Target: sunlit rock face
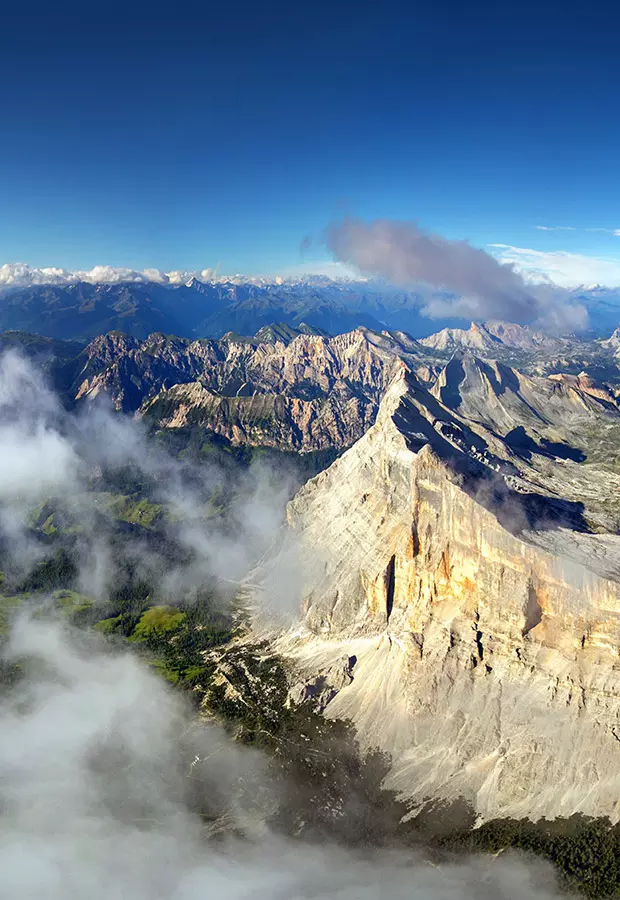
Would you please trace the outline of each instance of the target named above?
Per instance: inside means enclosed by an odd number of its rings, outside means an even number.
[[[493,407],[497,417],[486,422],[511,430],[513,421],[540,429],[548,411],[561,410],[561,425],[565,425],[565,412],[580,414],[588,404],[617,404],[614,392],[585,374],[573,374],[584,368],[603,373],[614,383],[618,380],[617,360],[610,348],[598,343],[552,339],[522,326],[491,322],[465,330],[451,329],[418,342],[402,332],[373,331],[362,327],[331,337],[304,325],[298,328],[282,325],[264,327],[251,339],[230,333],[220,340],[190,340],[156,333],[143,340],[116,332],[95,338],[78,357],[69,392],[71,402],[82,404],[105,394],[117,409],[142,416],[147,423],[163,429],[196,428],[212,431],[236,444],[254,444],[304,452],[347,447],[360,438],[375,419],[381,399],[397,373],[406,365],[425,385],[431,385],[454,353],[434,393],[448,408],[460,403],[460,412],[475,419],[482,400],[488,415]],[[512,369],[516,357],[521,370],[556,373],[552,378],[531,377]],[[547,427],[558,424],[551,415]],[[470,356],[473,351],[487,361]]]
[[[353,718],[366,745],[377,745],[393,755],[391,783],[415,804],[428,798],[465,799],[486,819],[501,816],[553,817],[578,812],[620,819],[620,587],[617,579],[620,541],[615,534],[592,534],[582,508],[550,491],[543,495],[528,475],[539,471],[531,457],[526,464],[496,432],[460,417],[434,397],[411,375],[404,372],[388,390],[374,426],[347,453],[303,488],[288,507],[289,523],[313,562],[304,600],[305,627],[281,637],[279,650],[289,655],[300,680],[342,669],[342,659],[350,659],[352,679],[338,689],[325,714]],[[545,455],[545,464],[557,468],[555,483],[578,483],[579,461]],[[617,412],[603,408],[599,415],[615,417]]]
[[[250,340],[231,335],[223,339],[191,341],[156,334],[143,341],[114,333],[96,339],[85,349],[85,364],[76,381],[75,398],[82,403],[105,393],[119,410],[136,412],[152,425],[167,429],[197,427],[211,431],[237,444],[251,444],[305,452],[350,446],[374,423],[381,398],[397,372],[408,362],[430,381],[435,376],[431,354],[409,336],[399,333],[378,333],[362,328],[334,337],[271,327]]]

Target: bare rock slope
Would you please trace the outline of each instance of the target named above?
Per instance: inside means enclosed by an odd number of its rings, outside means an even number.
[[[213,432],[237,444],[244,443],[302,451],[349,447],[374,422],[381,399],[396,374],[405,364],[426,384],[431,384],[451,357],[474,352],[488,360],[487,377],[510,389],[515,385],[505,375],[515,366],[521,371],[561,374],[565,380],[587,370],[591,376],[615,383],[620,377],[612,350],[596,343],[553,339],[521,326],[491,322],[468,329],[445,331],[419,342],[400,332],[376,332],[363,327],[332,338],[308,326],[273,325],[261,329],[252,339],[230,334],[219,340],[190,340],[153,333],[143,341],[116,331],[94,339],[80,356],[71,398],[80,404],[106,394],[120,411],[138,414],[157,429],[197,428]],[[454,383],[461,366],[456,356],[449,373]],[[578,386],[584,396],[588,392],[583,378]],[[451,387],[443,385],[444,403]],[[552,386],[545,382],[544,392],[552,393]]]
[[[432,393],[408,371],[399,372],[384,398],[375,425],[331,467],[306,484],[289,505],[288,520],[312,564],[305,589],[303,625],[280,636],[276,648],[290,659],[299,690],[319,679],[329,688],[326,715],[352,718],[367,746],[379,746],[393,756],[390,783],[415,805],[431,798],[467,800],[483,819],[505,816],[540,818],[581,813],[620,819],[620,542],[617,532],[618,459],[599,451],[620,423],[620,413],[611,396],[589,383],[523,376],[509,368],[467,357],[441,375]],[[351,678],[340,678],[344,665]]]
[[[231,335],[221,340],[189,341],[157,334],[142,342],[122,334],[110,334],[94,340],[86,351],[88,359],[76,384],[77,401],[84,401],[106,393],[118,409],[137,413],[159,428],[201,427],[222,435],[235,443],[248,443],[305,451],[348,446],[358,439],[375,419],[382,395],[406,361],[430,379],[435,371],[428,367],[429,353],[414,340],[401,333],[383,334],[360,328],[347,334],[329,337],[311,331],[276,328],[265,329],[252,340]]]

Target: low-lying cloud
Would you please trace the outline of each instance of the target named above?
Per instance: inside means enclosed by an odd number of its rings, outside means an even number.
[[[549,328],[570,330],[583,327],[587,321],[587,311],[560,291],[552,296],[547,292],[542,294],[526,282],[513,265],[504,265],[483,250],[474,247],[466,241],[449,240],[440,235],[428,233],[414,223],[392,221],[383,219],[368,222],[355,218],[347,218],[328,227],[324,239],[337,260],[356,267],[364,274],[384,278],[397,285],[410,286],[422,283],[453,294],[448,297],[430,297],[421,309],[428,315],[436,318],[453,316],[475,320],[499,319],[522,324],[535,323]]]
[[[3,661],[24,664],[26,677],[0,700],[0,865],[5,900],[203,900],[214,897],[224,900],[291,900],[296,897],[317,900],[373,900],[380,895],[388,900],[495,900],[498,896],[519,900],[550,900],[558,895],[551,867],[516,856],[465,858],[460,863],[432,864],[418,851],[356,852],[331,844],[320,845],[273,834],[265,818],[278,802],[264,756],[234,743],[215,725],[192,722],[178,697],[131,655],[111,652],[99,641],[44,619],[21,618],[17,622]]]
[[[176,458],[149,439],[140,422],[117,413],[97,401],[74,414],[64,410],[38,370],[17,352],[9,351],[0,357],[0,537],[13,565],[25,576],[45,552],[45,546],[34,542],[28,523],[33,508],[57,500],[74,523],[82,592],[104,602],[116,579],[118,566],[128,558],[147,581],[157,583],[160,595],[171,600],[197,587],[221,583],[233,590],[279,537],[286,505],[298,484],[293,468],[257,463],[245,470],[225,471],[215,463],[196,464]],[[152,500],[166,510],[165,536],[180,549],[182,561],[164,567],[160,554],[130,530],[123,543],[123,561],[118,560],[113,548],[113,521],[107,508],[109,486],[104,482],[93,492],[93,484],[102,476],[118,478],[129,466],[133,480],[149,482]],[[290,571],[277,596],[278,614],[295,615],[300,603],[299,571]],[[215,494],[228,496],[225,517],[213,515],[209,499]],[[288,552],[287,567],[293,558]]]

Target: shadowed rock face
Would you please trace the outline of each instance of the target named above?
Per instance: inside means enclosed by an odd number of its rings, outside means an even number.
[[[289,523],[314,561],[305,593],[305,628],[282,636],[277,649],[289,656],[302,684],[322,673],[327,691],[330,671],[340,671],[343,657],[356,659],[351,681],[334,689],[325,714],[353,718],[366,744],[380,746],[394,757],[390,782],[415,804],[427,798],[466,798],[484,819],[500,816],[552,817],[577,812],[620,819],[620,540],[616,533],[594,533],[587,515],[597,509],[597,497],[577,495],[588,488],[593,495],[604,479],[617,490],[611,472],[594,465],[583,479],[584,464],[533,444],[527,461],[501,435],[517,422],[519,404],[541,428],[559,428],[562,404],[570,429],[586,434],[585,424],[594,419],[601,428],[615,428],[619,414],[594,398],[555,394],[574,387],[550,384],[548,398],[532,396],[534,382],[514,373],[488,373],[468,361],[458,375],[461,404],[447,406],[407,373],[397,378],[386,394],[374,427],[333,465],[304,486],[288,507]],[[545,488],[540,472],[556,471]],[[485,401],[480,393],[484,384],[494,389]]]

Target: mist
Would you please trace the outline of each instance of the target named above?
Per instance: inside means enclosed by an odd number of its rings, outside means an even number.
[[[325,242],[338,261],[357,268],[364,275],[384,278],[398,286],[413,286],[421,283],[456,294],[453,298],[431,297],[423,301],[422,312],[432,318],[455,317],[480,321],[496,319],[522,324],[532,324],[552,330],[573,330],[587,325],[587,313],[584,307],[574,302],[566,291],[527,284],[513,266],[501,264],[489,254],[464,240],[449,240],[440,235],[427,232],[412,222],[401,222],[382,219],[366,222],[358,218],[348,217],[330,225],[325,232]]]
[[[515,857],[475,858],[456,864],[437,865],[418,851],[373,852],[295,841],[272,832],[265,820],[278,801],[262,754],[234,744],[218,726],[193,721],[177,696],[130,655],[110,651],[103,643],[46,619],[19,618],[5,652],[5,661],[20,661],[26,675],[2,702],[0,744],[0,863],[3,874],[2,896],[10,900],[188,900],[254,898],[337,898],[341,900],[430,898],[444,900],[512,898],[546,900],[557,895],[551,868]]]
[[[120,481],[119,494],[126,474],[148,486],[153,501],[166,513],[158,529],[162,536],[178,549],[179,560],[163,563],[152,533],[140,528],[128,529],[123,541],[123,554],[144,579],[157,583],[159,596],[170,601],[202,586],[226,585],[228,595],[240,586],[248,571],[275,542],[282,526],[286,504],[300,483],[292,467],[255,463],[246,469],[224,470],[215,462],[197,463],[175,457],[148,436],[140,421],[114,412],[102,398],[74,413],[64,410],[38,370],[19,354],[11,350],[0,357],[0,536],[12,564],[24,577],[45,553],[45,545],[34,541],[28,523],[33,509],[49,501],[60,505],[76,537],[80,590],[98,601],[105,601],[117,577],[118,561],[113,540],[113,518],[106,505],[109,482]],[[287,576],[275,598],[274,614],[293,617],[299,608],[299,573],[291,563],[295,552],[287,548]],[[217,515],[212,497],[225,496],[225,515]]]

